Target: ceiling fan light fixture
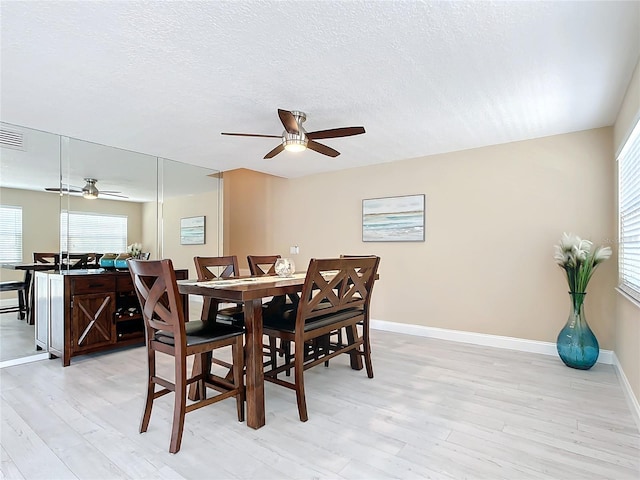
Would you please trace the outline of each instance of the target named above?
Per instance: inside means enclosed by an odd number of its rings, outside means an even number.
[[[290,152],[298,152],[302,151],[306,149],[306,142],[302,141],[298,141],[288,140],[284,142],[284,149]]]
[[[99,192],[95,184],[97,180],[89,178],[84,178],[87,183],[82,190],[82,194],[83,198],[88,199],[98,199]]]
[[[304,151],[307,147],[308,140],[305,134],[293,134],[286,132],[283,135],[283,145],[285,150],[291,152],[299,152]]]

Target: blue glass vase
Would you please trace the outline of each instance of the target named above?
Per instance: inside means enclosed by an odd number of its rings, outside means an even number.
[[[565,325],[558,335],[557,340],[557,350],[560,357],[567,366],[578,369],[587,370],[591,368],[596,362],[599,355],[599,345],[597,339],[590,328],[586,320],[584,312],[584,298],[587,293],[569,292],[571,299],[571,309],[569,317]]]

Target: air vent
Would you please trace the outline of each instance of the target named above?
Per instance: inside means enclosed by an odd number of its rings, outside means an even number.
[[[23,133],[19,132],[12,131],[4,129],[0,129],[0,147],[8,148],[18,150],[24,151],[24,140]]]

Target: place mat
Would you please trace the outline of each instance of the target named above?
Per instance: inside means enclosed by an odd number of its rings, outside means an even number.
[[[272,283],[294,279],[305,278],[306,274],[304,271],[299,273],[296,273],[289,277],[269,276],[245,278],[239,278],[235,279],[233,278],[215,279],[207,281],[194,281],[186,282],[184,281],[178,282],[184,285],[194,285],[209,288],[222,288],[230,286],[259,284]]]

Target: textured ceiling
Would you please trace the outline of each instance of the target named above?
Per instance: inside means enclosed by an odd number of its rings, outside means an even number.
[[[1,51],[0,117],[2,121],[221,170],[243,167],[286,177],[291,177],[612,125],[640,52],[640,2],[487,2],[337,1],[44,2],[0,1]],[[220,136],[220,131],[282,134],[277,108],[306,111],[308,131],[363,124],[366,135],[321,141],[343,154],[334,159],[309,151],[298,154],[285,152],[268,161],[261,158],[278,143],[279,139]]]

